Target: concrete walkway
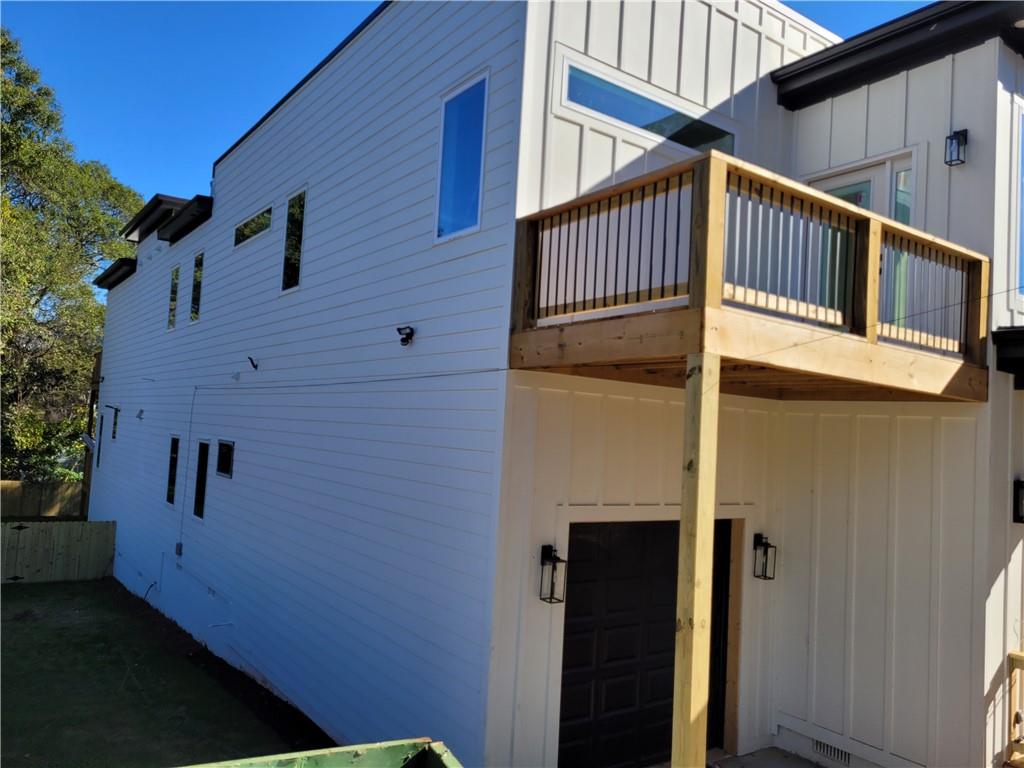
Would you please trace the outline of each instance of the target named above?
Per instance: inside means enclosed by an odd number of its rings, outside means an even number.
[[[776,748],[767,748],[742,756],[730,756],[716,759],[709,755],[708,764],[709,768],[815,768],[816,764],[795,755]]]

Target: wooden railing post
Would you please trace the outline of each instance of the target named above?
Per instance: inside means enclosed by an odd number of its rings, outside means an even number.
[[[534,220],[521,220],[516,223],[514,249],[514,277],[511,314],[511,329],[513,333],[525,330],[536,325],[538,307],[536,302],[537,288],[536,283],[539,228],[538,222]]]
[[[720,307],[722,299],[727,169],[727,159],[713,151],[708,157],[697,164],[693,170],[689,280],[689,307]]]
[[[882,226],[880,221],[872,217],[857,223],[853,281],[853,304],[851,308],[850,329],[852,333],[863,335],[870,343],[876,343],[878,335],[880,274],[882,238]]]
[[[967,304],[966,309],[965,350],[965,358],[967,362],[983,367],[986,363],[987,346],[989,332],[988,301],[990,273],[990,263],[986,261],[973,261],[968,266],[966,296]]]
[[[683,473],[679,537],[671,764],[675,768],[704,768],[706,761],[707,715],[709,687],[712,570],[716,497],[720,372],[720,357],[712,353],[688,354],[685,381],[683,452]]]

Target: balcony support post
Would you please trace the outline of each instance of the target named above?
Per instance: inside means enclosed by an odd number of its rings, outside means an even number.
[[[864,336],[870,343],[876,343],[878,336],[880,272],[881,262],[882,232],[881,222],[872,216],[857,223],[853,281],[853,301],[850,325],[850,332]]]
[[[511,316],[511,333],[526,330],[535,326],[538,308],[537,303],[537,284],[536,277],[539,249],[539,221],[526,219],[517,221],[515,231],[514,272],[514,281]]]
[[[712,151],[707,158],[696,164],[693,170],[691,217],[691,235],[689,277],[689,308],[720,307],[722,299],[727,169],[727,160],[720,153]]]
[[[990,261],[972,261],[968,266],[966,294],[967,299],[966,312],[966,323],[964,344],[965,361],[980,366],[986,366],[989,326]]]
[[[720,374],[720,357],[714,353],[702,353],[687,355],[685,393],[682,497],[679,536],[671,765],[675,768],[705,768],[708,714],[712,571],[717,465]]]

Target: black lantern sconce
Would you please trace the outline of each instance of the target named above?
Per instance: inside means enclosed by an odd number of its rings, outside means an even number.
[[[770,543],[769,539],[762,533],[755,533],[753,539],[754,558],[753,563],[753,577],[764,580],[774,580],[775,576],[777,547]]]
[[[1020,523],[1024,524],[1024,479],[1015,479],[1013,482],[1013,511],[1012,519],[1014,523]]]
[[[559,565],[565,565],[567,561],[558,556],[557,549],[552,545],[542,545],[540,559],[541,567],[540,600],[550,604],[564,603],[565,589],[565,567],[559,572]]]
[[[955,131],[945,138],[945,164],[948,166],[956,166],[966,163],[966,147],[968,139],[968,132],[965,128],[964,130]]]

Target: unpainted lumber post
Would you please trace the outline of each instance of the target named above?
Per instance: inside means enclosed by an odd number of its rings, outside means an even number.
[[[851,309],[850,331],[863,336],[871,343],[876,343],[878,338],[879,296],[882,232],[881,222],[872,217],[857,223],[857,250],[854,261],[853,288],[853,305]]]
[[[968,266],[967,287],[966,326],[964,344],[966,361],[982,367],[986,364],[989,327],[990,261],[972,261]]]
[[[698,163],[693,170],[691,205],[691,232],[689,278],[689,308],[721,307],[723,287],[723,270],[727,168],[727,160],[718,152],[712,151],[707,158]]]
[[[677,586],[677,622],[676,627],[671,765],[675,768],[704,768],[706,755],[707,712],[709,689],[712,572],[717,463],[720,371],[720,357],[712,352],[687,355],[683,447],[683,469]]]

